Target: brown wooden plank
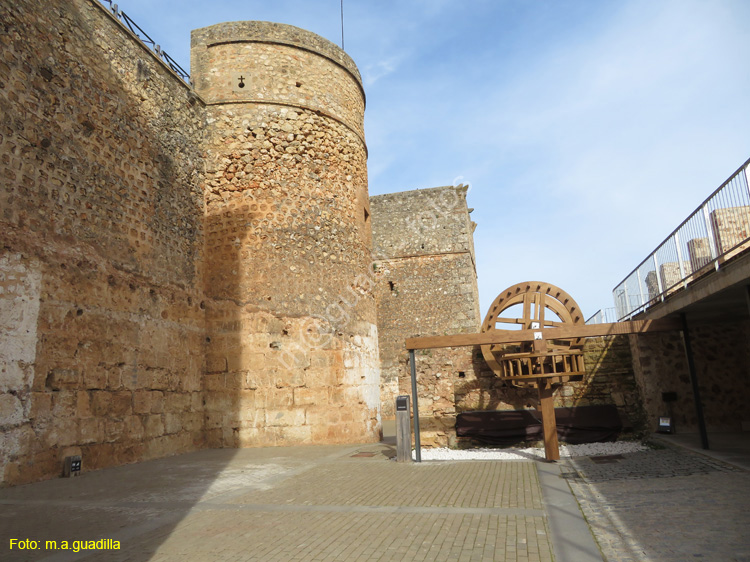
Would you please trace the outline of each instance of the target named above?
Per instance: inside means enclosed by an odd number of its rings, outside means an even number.
[[[408,338],[405,343],[406,349],[429,349],[436,348],[494,344],[516,343],[534,341],[534,333],[541,331],[544,340],[603,336],[662,331],[681,330],[681,325],[678,321],[670,319],[660,319],[656,320],[635,321],[587,325],[583,324],[557,327],[538,330],[494,330],[482,333],[468,334],[459,334],[447,336],[433,336],[414,338]]]
[[[560,458],[556,427],[556,419],[554,409],[553,389],[551,383],[542,379],[538,380],[539,404],[539,412],[541,413],[545,451],[545,456],[548,461],[556,461]]]

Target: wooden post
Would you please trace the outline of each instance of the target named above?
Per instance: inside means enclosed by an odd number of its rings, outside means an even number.
[[[545,450],[545,456],[548,461],[556,461],[560,459],[555,416],[552,385],[544,379],[538,379],[539,405],[540,414],[541,412]]]

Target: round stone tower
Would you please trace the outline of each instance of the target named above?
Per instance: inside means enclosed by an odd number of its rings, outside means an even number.
[[[350,57],[334,44],[314,34],[292,26],[265,22],[232,22],[195,30],[192,34],[191,65],[195,89],[207,104],[204,145],[206,156],[206,302],[208,323],[205,407],[209,446],[261,446],[277,444],[362,442],[379,438],[379,370],[366,163],[367,155],[363,127],[365,97],[359,72]]]

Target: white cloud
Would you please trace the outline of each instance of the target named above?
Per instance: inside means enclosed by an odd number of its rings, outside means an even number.
[[[384,77],[395,72],[398,68],[401,61],[405,58],[405,54],[398,54],[376,62],[369,64],[361,71],[365,87],[369,87],[375,84],[379,80]]]
[[[523,71],[496,81],[499,90],[492,97],[493,116],[465,132],[464,139],[477,138],[477,131],[496,130],[494,148],[510,168],[494,174],[505,192],[527,194],[514,200],[516,206],[498,221],[529,225],[529,230],[502,230],[502,243],[498,247],[500,226],[478,220],[477,241],[483,307],[505,286],[535,276],[554,283],[554,277],[567,279],[572,285],[560,285],[578,298],[588,315],[598,306],[612,306],[610,290],[750,154],[746,103],[750,80],[741,59],[750,42],[732,5],[691,2],[630,2],[613,19],[602,22],[597,35],[539,50]],[[482,251],[499,253],[503,258],[487,260]],[[513,263],[513,271],[503,271],[495,263]],[[471,204],[477,208],[492,202],[489,197]]]

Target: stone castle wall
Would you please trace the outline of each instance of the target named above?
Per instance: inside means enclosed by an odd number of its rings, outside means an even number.
[[[206,222],[208,322],[207,433],[210,446],[259,445],[374,441],[380,432],[376,316],[371,277],[371,237],[363,122],[365,101],[359,74],[348,56],[336,46],[311,33],[289,26],[258,21],[215,25],[193,32],[191,58],[196,90],[207,102],[206,157]]]
[[[381,394],[384,417],[393,417],[395,397],[399,394],[411,394],[405,342],[406,337],[478,332],[480,323],[478,294],[472,233],[474,229],[466,202],[467,186],[450,186],[376,196],[371,198],[374,255],[379,279],[375,292],[378,308],[378,329],[380,336]],[[453,400],[450,391],[442,387],[439,391],[424,393],[420,407],[425,416],[430,416],[430,412],[453,412]],[[464,348],[450,351],[442,360],[459,367],[471,363],[471,349]]]
[[[750,207],[746,206],[739,206],[717,209],[710,213],[710,218],[712,230],[715,234],[715,240],[717,251],[721,254],[727,252],[732,248],[750,237]]]
[[[196,138],[200,138],[204,109],[195,95],[95,1],[21,0],[0,4],[2,56],[0,60],[0,425],[0,475],[3,483],[21,483],[59,474],[64,456],[82,453],[87,468],[97,468],[192,449],[202,441],[203,301],[202,158]]]
[[[376,288],[382,381],[381,394],[384,417],[393,417],[395,396],[411,393],[410,372],[404,342],[407,337],[479,332],[481,324],[474,262],[473,231],[475,226],[470,219],[465,187],[443,187],[371,197],[374,248],[379,281]],[[416,359],[422,444],[426,446],[456,445],[455,422],[457,413],[478,410],[535,409],[538,394],[534,388],[509,387],[487,366],[479,347],[416,350]],[[634,377],[629,343],[626,337],[588,338],[583,350],[587,373],[583,381],[563,385],[555,392],[555,406],[562,407],[615,404],[625,425],[640,431],[644,425],[639,393]]]
[[[750,400],[750,391],[747,384],[750,362],[747,345],[742,345],[750,336],[750,322],[733,320],[720,324],[689,325],[689,329],[704,416],[708,430],[721,431],[740,431],[750,423],[750,417],[747,413],[747,405]],[[698,424],[694,398],[682,336],[678,331],[630,336],[630,343],[633,355],[636,378],[641,390],[648,426],[652,432],[657,430],[659,416],[668,415],[669,409],[662,399],[662,392],[675,392],[678,400],[671,405],[677,432],[698,432]]]
[[[365,99],[356,65],[337,46],[301,29],[263,22],[239,22],[195,30],[192,40],[193,91],[95,0],[21,0],[1,3],[0,126],[0,485],[28,482],[58,475],[66,455],[81,454],[87,470],[200,448],[370,441],[380,436],[380,412],[392,418],[395,395],[411,393],[404,340],[412,336],[478,332],[480,323],[472,224],[464,186],[429,189],[368,198],[363,121]],[[486,366],[477,348],[420,351],[417,358],[424,445],[451,443],[457,411],[533,407],[533,393],[505,387]],[[558,406],[616,402],[626,416],[637,417],[637,398],[626,366],[630,350],[618,338],[588,343],[588,381],[560,390]]]
[[[205,99],[170,70],[95,0],[51,1],[24,0],[0,5],[3,51],[0,63],[0,249],[0,474],[5,485],[58,476],[65,456],[81,453],[86,470],[156,457],[202,447],[367,441],[379,437],[379,372],[363,120],[364,96],[356,66],[339,48],[312,34],[289,26],[248,22],[198,30],[194,36],[194,78]],[[233,94],[234,67],[245,80],[245,97]]]

